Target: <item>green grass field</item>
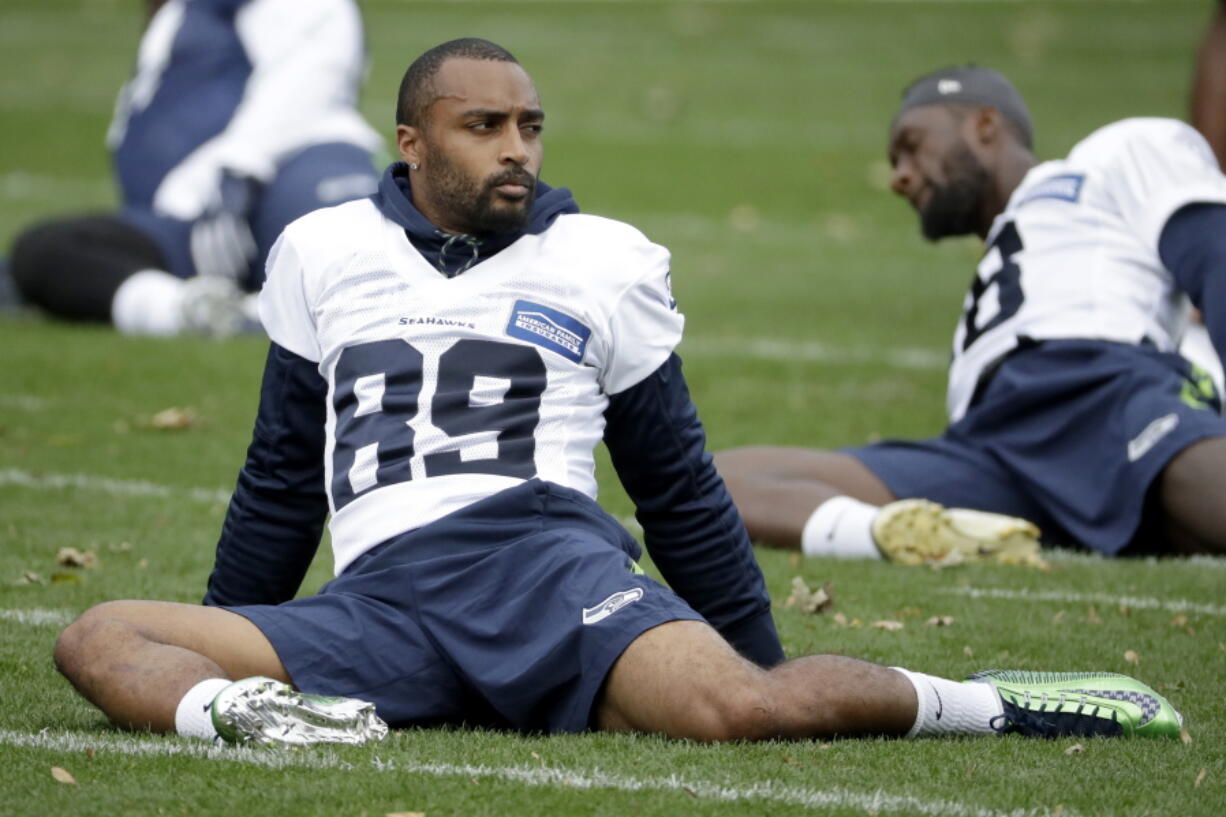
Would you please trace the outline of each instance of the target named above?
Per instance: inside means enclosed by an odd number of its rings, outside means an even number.
[[[260,341],[141,340],[18,314],[0,317],[0,809],[3,815],[446,815],[1070,815],[1123,817],[1226,814],[1226,561],[1123,561],[1064,555],[1049,572],[981,566],[939,571],[794,558],[760,550],[788,654],[829,650],[955,677],[989,666],[1135,673],[1170,696],[1187,718],[1190,743],[969,739],[704,746],[645,737],[582,736],[547,738],[458,730],[406,731],[373,748],[211,752],[188,740],[117,733],[53,671],[50,651],[59,627],[93,603],[114,598],[200,599],[228,494],[249,437],[264,349]],[[906,80],[951,62],[977,61],[1010,74],[1032,107],[1042,157],[1059,156],[1096,126],[1128,115],[1184,115],[1193,52],[1209,13],[1209,0],[1141,2],[406,2],[366,0],[372,70],[362,109],[389,132],[396,83],[407,62],[430,45],[460,35],[486,36],[510,47],[534,76],[548,113],[545,180],[571,187],[585,210],[628,220],[673,250],[675,291],[689,322],[681,353],[714,449],[755,442],[831,447],[883,436],[926,436],[942,427],[945,350],[977,252],[974,241],[924,245],[910,210],[885,190],[884,130]],[[115,202],[102,140],[116,91],[131,66],[141,23],[137,0],[4,0],[0,16],[0,247],[31,220],[60,212],[105,209]],[[784,607],[791,578],[834,584],[835,611],[813,617]],[[618,516],[632,512],[607,465],[601,464],[602,503]],[[191,408],[196,419],[186,430],[156,430],[150,418],[170,407]],[[57,565],[64,546],[96,554],[93,568]],[[321,557],[304,586],[308,592],[326,580],[330,565]],[[68,770],[76,784],[53,779],[52,767]],[[878,620],[901,621],[900,631],[873,628]],[[925,624],[932,616],[953,616],[949,627]]]

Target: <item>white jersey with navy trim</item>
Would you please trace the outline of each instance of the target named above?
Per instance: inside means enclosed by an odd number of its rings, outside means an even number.
[[[1135,344],[1148,341],[1163,351],[1177,351],[1187,320],[1189,303],[1159,259],[1158,244],[1164,224],[1180,208],[1193,202],[1226,203],[1226,180],[1205,140],[1188,125],[1170,119],[1134,118],[1107,125],[1077,144],[1066,159],[1042,163],[1030,170],[990,229],[985,253],[964,304],[964,314],[955,333],[946,405],[952,422],[964,415],[982,375],[1026,338],[1038,340],[1064,338],[1092,339]]]
[[[318,364],[329,390],[326,429],[325,476],[332,516],[330,526],[337,572],[375,544],[536,476],[596,496],[593,450],[602,437],[608,397],[635,385],[663,364],[680,340],[683,322],[669,291],[668,252],[628,225],[591,215],[563,214],[541,234],[530,234],[453,279],[443,276],[412,247],[400,225],[384,217],[372,199],[364,199],[310,213],[288,227],[270,254],[259,314],[272,342]]]
[[[198,217],[216,199],[222,171],[268,183],[283,160],[312,145],[342,143],[374,151],[382,141],[356,109],[366,63],[360,14],[353,0],[167,0],[152,17],[140,43],[135,74],[120,92],[108,136],[125,202],[185,221]]]

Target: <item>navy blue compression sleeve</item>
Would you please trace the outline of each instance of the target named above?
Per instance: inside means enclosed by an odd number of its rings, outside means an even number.
[[[1188,293],[1192,301],[1201,311],[1212,342],[1219,356],[1226,360],[1226,205],[1201,203],[1186,206],[1178,210],[1166,223],[1160,236],[1159,252],[1162,263],[1173,275],[1180,289]]]
[[[634,502],[648,552],[672,588],[715,627],[741,654],[765,667],[779,663],[784,657],[771,614],[769,597],[742,521],[705,447],[705,434],[683,378],[680,359],[673,354],[657,371],[629,389],[611,397],[606,416],[605,442],[621,481]]]
[[[318,547],[328,510],[325,491],[323,462],[327,385],[313,363],[273,343],[267,356],[253,438],[227,510],[204,603],[208,605],[274,604],[293,599]]]

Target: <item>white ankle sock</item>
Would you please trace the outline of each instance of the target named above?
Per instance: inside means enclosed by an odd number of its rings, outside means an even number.
[[[182,698],[176,710],[175,723],[177,733],[182,736],[202,738],[212,740],[218,736],[212,721],[211,705],[213,700],[220,691],[231,684],[232,680],[221,678],[210,678],[195,684]]]
[[[112,323],[121,333],[141,335],[170,336],[182,331],[182,307],[184,280],[161,270],[148,269],[134,273],[121,284],[113,297],[111,308]]]
[[[1003,713],[1003,705],[993,686],[987,683],[964,683],[910,671],[900,667],[891,667],[908,678],[915,689],[919,704],[916,720],[906,737],[942,734],[990,734],[995,731],[991,725],[992,720]]]
[[[804,526],[801,538],[802,551],[807,556],[833,556],[845,558],[883,558],[872,536],[871,529],[873,520],[880,509],[876,506],[845,496],[836,496],[827,500],[817,507]]]

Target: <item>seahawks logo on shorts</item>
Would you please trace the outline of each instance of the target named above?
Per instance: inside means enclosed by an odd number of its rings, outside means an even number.
[[[642,588],[635,587],[630,589],[614,593],[596,606],[589,608],[584,608],[582,612],[582,624],[587,625],[596,624],[627,606],[641,599],[644,594]]]

